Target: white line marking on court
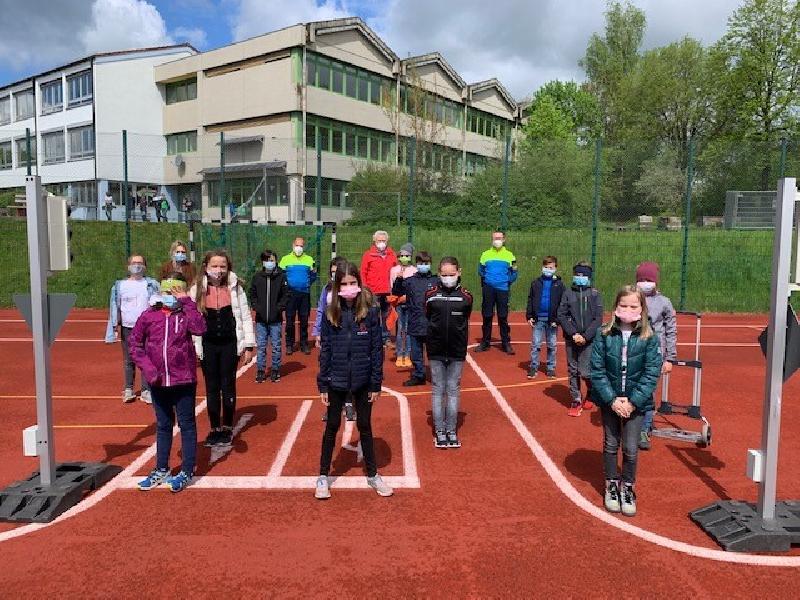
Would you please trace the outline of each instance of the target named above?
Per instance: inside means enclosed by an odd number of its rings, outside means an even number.
[[[94,343],[105,343],[103,339],[83,339],[61,338],[56,338],[55,343],[64,342]],[[33,342],[32,338],[0,338],[0,342]]]
[[[466,360],[487,388],[504,414],[509,420],[545,471],[562,493],[583,511],[605,523],[648,542],[679,552],[693,556],[718,561],[759,566],[800,567],[800,556],[769,556],[741,553],[733,553],[697,546],[672,539],[638,527],[612,515],[596,504],[589,501],[570,482],[536,439],[491,380],[472,357],[468,355]]]
[[[156,453],[156,442],[146,449],[129,465],[116,476],[99,489],[49,523],[31,523],[0,533],[0,543],[12,539],[23,536],[58,523],[83,512],[98,504],[115,490],[123,488],[131,478],[138,480],[135,475]],[[236,377],[239,378],[256,363],[254,359],[237,370]],[[206,408],[206,400],[196,406],[195,417],[199,416]],[[180,431],[177,425],[172,430],[173,437]]]
[[[225,446],[215,446],[211,448],[209,463],[209,466],[213,466],[217,462],[226,455],[232,451],[233,444]],[[255,416],[251,413],[244,413],[240,418],[232,431],[232,436],[235,438],[242,430],[246,425]]]
[[[279,477],[286,463],[304,422],[314,401],[306,400],[302,404],[291,426],[267,475],[268,478],[274,478]]]

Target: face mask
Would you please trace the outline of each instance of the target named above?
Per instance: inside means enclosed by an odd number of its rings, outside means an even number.
[[[338,293],[339,296],[347,300],[351,300],[356,298],[361,291],[360,287],[356,285],[349,285],[341,288]]]
[[[546,277],[551,277],[555,274],[556,270],[555,268],[546,267],[542,267],[542,274]]]
[[[574,275],[573,278],[573,284],[580,287],[585,287],[589,286],[590,280],[588,276],[582,275]]]
[[[169,295],[164,295],[162,298],[162,303],[164,307],[172,309],[178,305],[178,300],[175,296]]]
[[[449,288],[455,288],[458,282],[458,275],[452,276],[440,276],[440,279],[444,287]]]
[[[175,263],[176,262],[184,262],[187,260],[187,256],[185,252],[176,252],[174,256]]]
[[[428,264],[417,264],[416,268],[418,272],[422,274],[426,274],[430,272],[430,265]]]
[[[148,301],[150,306],[155,306],[163,303],[163,296],[162,296],[158,294],[155,294],[150,297],[149,301]]]
[[[142,274],[145,270],[145,266],[141,264],[132,264],[128,266],[128,269],[129,273],[133,275],[137,275]]]
[[[654,292],[656,288],[656,282],[642,281],[637,283],[637,287],[642,293],[646,294],[650,294]]]
[[[402,255],[400,256],[399,257],[399,262],[404,266],[408,266],[411,262],[411,257]]]
[[[381,252],[382,252],[386,249],[387,245],[385,242],[377,242],[376,244],[376,248]]]
[[[225,271],[219,270],[213,270],[215,271],[208,270],[207,273],[208,278],[216,282],[217,281],[221,280],[225,273]]]
[[[263,265],[266,270],[271,271],[275,269],[276,267],[276,262],[274,261],[263,261]]]
[[[503,240],[495,239],[492,242],[493,247],[499,249],[503,246],[504,242]]]
[[[641,319],[641,309],[620,308],[618,307],[615,311],[615,315],[622,323],[629,324],[635,323]]]
[[[293,248],[295,255],[300,256],[303,254],[304,248],[303,246],[297,245]]]

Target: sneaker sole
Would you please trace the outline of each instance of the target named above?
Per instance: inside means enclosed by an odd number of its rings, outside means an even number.
[[[316,491],[315,492],[315,498],[319,500],[325,500],[330,499],[331,495],[330,491],[323,493]]]
[[[624,516],[629,517],[635,517],[637,512],[635,508],[633,511],[621,509],[619,512]]]
[[[382,497],[390,497],[393,495],[393,491],[386,492],[373,488],[377,494],[378,495]]]
[[[434,437],[434,445],[435,447],[440,449],[444,449],[448,448],[448,444],[446,443],[439,443]]]
[[[462,446],[461,442],[456,442],[458,443],[448,443],[447,447],[450,448],[459,448]]]
[[[613,513],[620,513],[621,511],[621,507],[619,506],[610,506],[607,504],[605,504],[605,508],[608,512]]]

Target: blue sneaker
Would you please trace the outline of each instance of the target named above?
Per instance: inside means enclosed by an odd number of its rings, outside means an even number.
[[[169,478],[170,472],[168,469],[154,469],[146,478],[137,484],[139,490],[148,491],[157,487],[163,483]]]
[[[180,471],[178,474],[170,478],[169,479],[168,484],[171,491],[176,493],[181,491],[186,488],[189,484],[191,480],[191,476],[184,471]]]

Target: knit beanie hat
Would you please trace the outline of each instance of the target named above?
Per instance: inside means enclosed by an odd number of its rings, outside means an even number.
[[[580,275],[584,275],[591,278],[592,274],[592,269],[590,266],[578,265],[573,266],[573,273]]]
[[[414,254],[414,248],[413,244],[409,243],[404,243],[400,248],[399,253],[404,254],[408,254],[409,256],[413,256]]]
[[[659,265],[654,262],[643,262],[636,268],[636,281],[651,281],[658,284],[660,270]]]

